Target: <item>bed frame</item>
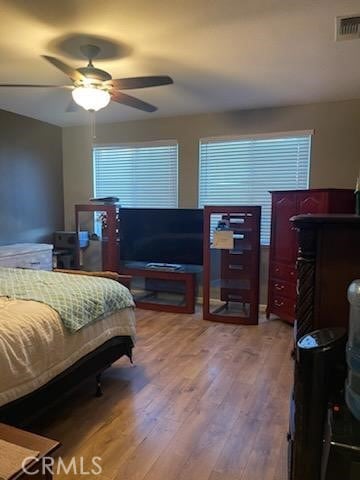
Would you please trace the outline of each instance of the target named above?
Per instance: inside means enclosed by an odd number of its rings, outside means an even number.
[[[124,355],[132,362],[132,349],[134,346],[131,336],[118,336],[112,338],[96,349],[89,353],[49,382],[38,389],[23,397],[5,405],[0,408],[0,421],[21,427],[25,427],[29,425],[59,402],[84,380],[93,375],[96,380],[96,396],[102,396],[101,381],[101,374],[105,370],[113,363]],[[93,276],[111,279],[117,281],[130,289],[131,276],[119,274],[115,272],[90,272],[75,270],[54,269],[59,273]]]
[[[20,427],[24,427],[28,426],[32,423],[40,416],[45,414],[48,410],[52,408],[74,389],[83,381],[93,375],[96,380],[96,396],[101,396],[101,374],[105,370],[113,363],[124,355],[132,362],[132,354],[133,342],[131,337],[127,336],[117,336],[109,340],[102,345],[79,360],[74,364],[42,387],[19,399],[0,407],[0,421]]]

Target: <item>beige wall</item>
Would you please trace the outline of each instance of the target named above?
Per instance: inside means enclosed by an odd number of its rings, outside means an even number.
[[[143,121],[98,125],[96,143],[111,143],[132,142],[165,139],[177,139],[179,143],[179,207],[196,207],[198,191],[198,159],[199,139],[203,137],[228,135],[279,132],[314,129],[315,133],[312,143],[310,187],[354,187],[355,180],[360,164],[360,100],[309,105],[207,114],[155,119]],[[73,207],[75,203],[87,201],[92,194],[92,166],[90,129],[86,127],[69,127],[63,129],[63,147],[65,220],[66,228],[73,228]],[[263,275],[262,302],[265,295],[266,260],[267,252],[263,252],[263,258],[261,270]]]
[[[353,187],[360,164],[360,100],[289,107],[164,118],[142,121],[98,125],[96,143],[132,142],[165,139],[177,139],[179,143],[179,207],[196,207],[198,190],[198,146],[199,138],[210,136],[255,133],[281,132],[295,130],[315,129],[312,145],[312,153],[310,179],[310,187]],[[63,129],[64,199],[65,197],[65,221],[67,228],[73,226],[73,204],[80,202],[87,201],[92,194],[92,166],[90,129],[86,127],[68,127]]]

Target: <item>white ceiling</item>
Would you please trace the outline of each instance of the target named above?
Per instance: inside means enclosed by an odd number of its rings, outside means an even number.
[[[360,0],[78,0],[0,0],[1,29],[0,44],[0,83],[66,83],[66,77],[39,57],[42,53],[57,56],[76,68],[85,64],[76,52],[84,37],[99,36],[106,57],[116,51],[116,58],[106,58],[95,62],[96,66],[109,71],[114,78],[142,75],[168,74],[173,77],[175,85],[126,92],[158,106],[160,110],[153,114],[144,113],[115,103],[97,114],[97,122],[108,122],[234,109],[284,105],[355,98],[360,98],[360,40],[334,43],[335,15],[360,14]],[[87,113],[64,113],[70,98],[70,91],[53,89],[19,89],[1,88],[0,93],[0,108],[60,125],[73,125],[88,122]]]

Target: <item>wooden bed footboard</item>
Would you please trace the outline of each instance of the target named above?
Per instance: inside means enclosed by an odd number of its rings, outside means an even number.
[[[89,271],[76,270],[60,269],[55,269],[52,271],[59,273],[65,273],[78,275],[93,276],[111,279],[117,281],[125,286],[130,290],[131,281],[132,277],[129,275],[123,275],[116,272],[104,271],[93,271],[95,272]]]

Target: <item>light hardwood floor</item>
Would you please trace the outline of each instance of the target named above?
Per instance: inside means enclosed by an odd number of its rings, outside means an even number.
[[[291,381],[292,363],[290,359],[292,328],[276,319],[256,326],[236,326],[203,321],[200,315],[179,315],[138,310],[138,341],[135,351],[135,367],[131,366],[126,359],[122,359],[106,372],[103,379],[104,397],[93,398],[94,382],[86,382],[41,428],[41,432],[62,441],[63,447],[58,453],[66,460],[73,456],[84,457],[85,466],[91,466],[91,456],[101,456],[103,473],[95,478],[111,480],[286,480],[286,435],[288,424],[288,403]],[[80,478],[70,475],[58,475],[59,479]]]

